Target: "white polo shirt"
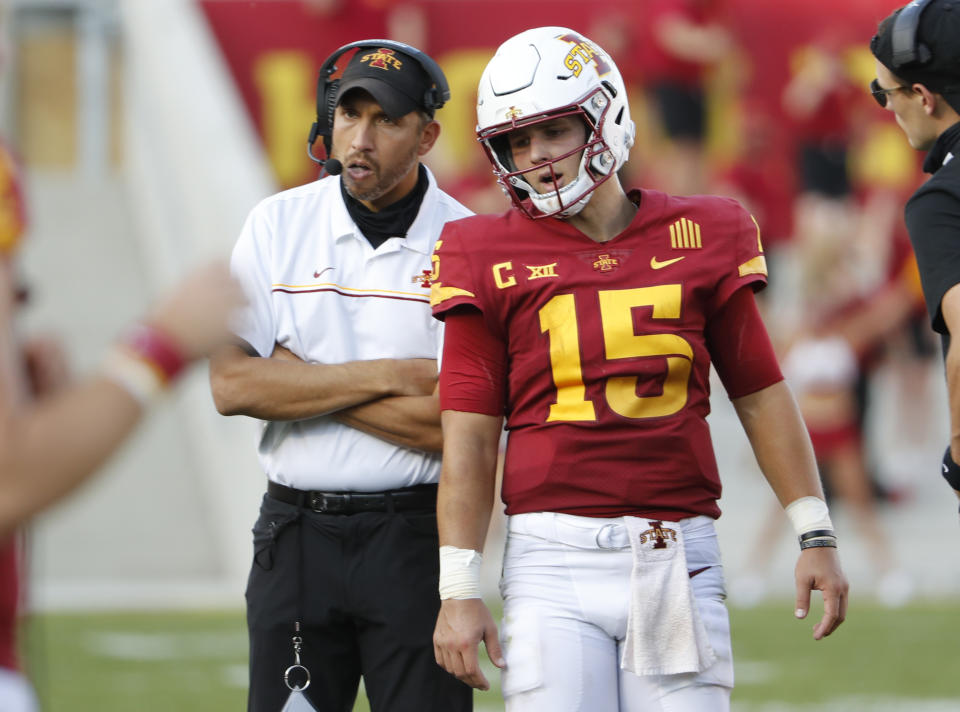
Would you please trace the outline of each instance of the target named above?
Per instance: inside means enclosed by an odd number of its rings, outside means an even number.
[[[235,331],[262,356],[269,356],[277,342],[306,362],[330,364],[384,358],[439,358],[442,325],[431,316],[428,276],[432,270],[431,253],[445,222],[471,215],[468,209],[441,191],[429,171],[429,184],[418,215],[405,238],[389,238],[375,251],[350,217],[340,193],[340,177],[330,177],[268,197],[251,211],[233,252],[231,268],[250,301]],[[338,422],[328,415],[299,421],[263,422],[259,442],[259,460],[269,479],[298,489],[334,491],[379,491],[439,481],[440,456],[400,447]]]

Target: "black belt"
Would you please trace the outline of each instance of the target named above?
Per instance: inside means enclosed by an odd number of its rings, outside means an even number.
[[[421,485],[382,492],[358,493],[311,491],[299,490],[268,480],[267,491],[268,495],[279,501],[306,508],[318,513],[351,514],[362,512],[389,512],[407,510],[436,510],[437,484]]]

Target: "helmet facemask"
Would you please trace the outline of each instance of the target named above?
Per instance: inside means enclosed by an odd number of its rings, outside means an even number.
[[[479,140],[492,164],[499,183],[517,207],[528,216],[535,219],[554,216],[564,218],[576,215],[586,205],[595,189],[613,175],[614,159],[602,135],[602,126],[610,106],[604,91],[598,87],[576,105],[546,114],[508,122],[481,132]],[[567,116],[579,117],[585,127],[586,137],[583,143],[572,150],[524,169],[518,169],[514,162],[508,140],[509,133],[520,128],[533,126]],[[549,169],[555,187],[556,181],[554,165],[578,153],[582,154],[576,178],[565,185],[546,192],[538,192],[527,178],[528,174],[541,173],[545,168]],[[584,107],[589,105],[594,111],[596,120]]]
[[[630,116],[624,83],[612,59],[599,47],[575,31],[559,27],[542,27],[520,33],[502,44],[485,69],[478,88],[477,117],[477,134],[501,186],[517,207],[531,219],[554,216],[566,218],[578,214],[591,198],[596,188],[613,176],[627,160],[634,138],[635,128]],[[509,132],[559,118],[578,116],[586,127],[586,137],[581,145],[561,156],[550,156],[548,160],[518,171],[507,142]],[[572,180],[561,174],[567,185],[545,191],[549,183],[532,178],[548,169],[555,182],[558,162],[577,153],[581,153],[578,170]]]

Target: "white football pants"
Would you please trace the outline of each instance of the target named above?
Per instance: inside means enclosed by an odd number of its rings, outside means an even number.
[[[30,684],[24,675],[16,671],[0,668],[0,709],[4,712],[39,712],[38,702]]]
[[[508,518],[508,532],[500,588],[504,603],[504,616],[500,634],[507,665],[501,679],[507,712],[727,712],[733,683],[733,667],[723,574],[713,519],[704,516],[681,520],[688,571],[709,567],[690,579],[699,613],[717,660],[701,673],[639,676],[620,667],[630,596],[630,581],[633,557],[623,519],[593,518],[546,512],[516,515]]]

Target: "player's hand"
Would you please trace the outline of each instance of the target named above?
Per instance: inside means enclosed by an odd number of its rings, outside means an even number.
[[[214,349],[234,339],[229,330],[229,321],[235,310],[244,304],[243,293],[238,283],[230,276],[226,263],[215,262],[193,271],[175,287],[168,297],[160,302],[148,320],[169,335],[181,348],[187,360],[207,355]]]
[[[71,381],[71,375],[66,355],[61,342],[52,336],[35,336],[23,343],[21,350],[32,397],[41,398],[51,396],[67,386]]]
[[[802,619],[806,617],[810,604],[810,594],[812,590],[820,590],[823,596],[824,608],[823,618],[813,627],[813,636],[816,641],[829,635],[845,620],[847,608],[849,585],[841,568],[836,548],[821,547],[802,550],[795,569],[796,591],[796,617]]]
[[[442,601],[434,636],[435,657],[438,664],[463,682],[476,689],[489,690],[490,684],[479,667],[478,648],[480,641],[484,642],[489,658],[499,669],[505,666],[496,627],[490,612],[482,600],[478,599],[450,599]]]

